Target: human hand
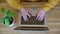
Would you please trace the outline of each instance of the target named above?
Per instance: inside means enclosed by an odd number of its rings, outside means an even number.
[[[44,19],[45,11],[42,9],[41,8],[37,14],[36,20],[41,21]]]
[[[31,18],[29,11],[30,13],[30,11],[24,8],[21,8],[21,13],[25,22],[29,21],[28,20],[28,17]]]

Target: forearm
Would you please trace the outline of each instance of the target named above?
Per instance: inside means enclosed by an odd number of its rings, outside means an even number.
[[[54,8],[55,5],[59,3],[59,0],[48,0],[48,3],[45,4],[43,8],[43,9],[45,12],[50,11],[51,8]]]
[[[18,0],[6,0],[9,5],[10,6],[15,9],[20,10],[22,8],[21,4],[18,3]]]

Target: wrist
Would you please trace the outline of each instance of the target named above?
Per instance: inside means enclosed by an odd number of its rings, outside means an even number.
[[[23,7],[19,10],[21,11],[25,11],[25,8]]]

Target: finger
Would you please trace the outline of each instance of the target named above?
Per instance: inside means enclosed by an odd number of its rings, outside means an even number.
[[[43,15],[40,14],[38,21],[41,21],[43,19]]]
[[[31,15],[30,11],[30,9],[29,11],[27,7],[27,13],[26,13],[29,18],[31,18],[32,13]]]
[[[44,20],[43,19],[43,16],[42,15],[40,21]]]
[[[38,21],[40,21],[41,17],[42,16],[39,16]]]
[[[44,16],[41,15],[40,19],[38,20],[41,21],[42,21]]]
[[[29,12],[27,13],[31,16],[33,15]]]
[[[41,22],[44,18],[44,17],[43,15],[41,18]]]
[[[40,15],[41,14],[38,14],[36,20],[38,20],[38,19]]]
[[[26,15],[24,16],[23,17],[25,22],[27,22],[28,19]]]
[[[43,20],[43,16],[42,18],[41,16],[39,21],[42,21]]]
[[[27,13],[27,15],[30,19],[32,17]]]

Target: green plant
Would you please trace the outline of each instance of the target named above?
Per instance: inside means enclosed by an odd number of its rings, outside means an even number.
[[[8,27],[10,24],[9,20],[11,20],[11,17],[15,16],[14,15],[13,11],[12,13],[11,10],[7,10],[7,12],[3,7],[1,10],[1,13],[3,16],[0,21],[4,23],[5,21],[5,25]]]

